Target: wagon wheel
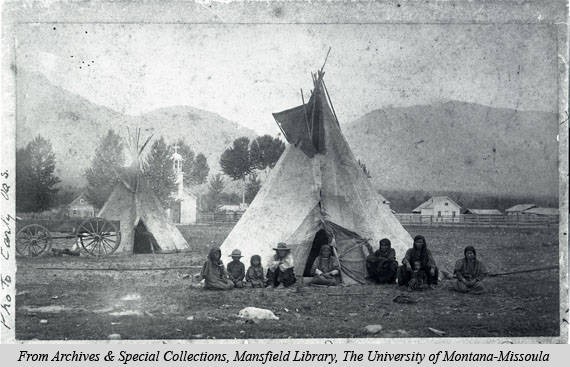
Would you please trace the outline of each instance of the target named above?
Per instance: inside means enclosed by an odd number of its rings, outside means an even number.
[[[119,246],[121,238],[120,233],[114,224],[102,218],[96,218],[94,219],[89,219],[81,223],[76,230],[77,240],[78,242],[89,255],[96,256],[105,256],[113,254]]]
[[[49,250],[52,240],[49,230],[43,226],[38,224],[30,224],[23,227],[16,235],[16,251],[19,256],[36,257]]]

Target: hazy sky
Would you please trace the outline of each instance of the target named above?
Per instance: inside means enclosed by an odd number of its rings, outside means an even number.
[[[327,63],[325,80],[341,123],[349,122],[372,110],[390,105],[403,106],[453,99],[493,106],[553,112],[557,110],[557,59],[554,29],[541,25],[287,25],[246,25],[35,24],[18,26],[17,66],[42,73],[55,84],[92,101],[123,113],[135,115],[166,106],[188,105],[217,113],[261,133],[277,133],[277,128],[270,114],[300,104],[300,87],[307,93],[312,84],[309,72],[319,69],[330,45],[332,51]]]

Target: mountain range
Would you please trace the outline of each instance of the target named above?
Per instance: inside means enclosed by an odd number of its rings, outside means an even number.
[[[253,131],[214,113],[187,106],[177,106],[159,109],[137,116],[125,115],[103,106],[93,103],[82,97],[54,85],[43,75],[19,70],[17,84],[17,117],[16,140],[17,147],[22,147],[39,134],[51,141],[56,155],[56,175],[62,179],[63,184],[71,186],[82,186],[86,183],[83,173],[90,164],[96,147],[100,139],[111,128],[126,138],[128,132],[127,128],[141,127],[144,137],[153,134],[157,137],[162,136],[170,143],[182,138],[191,146],[195,153],[201,152],[206,156],[212,171],[219,171],[219,156],[237,137],[244,136],[252,138],[256,136]]]
[[[472,103],[450,101],[442,103],[404,107],[391,107],[375,110],[352,122],[340,126],[356,157],[366,164],[375,187],[380,190],[420,190],[437,192],[448,191],[508,195],[557,196],[558,190],[558,128],[557,115],[553,113],[495,108]],[[98,140],[111,128],[125,137],[128,128],[140,127],[147,134],[162,135],[170,143],[182,137],[197,152],[205,153],[212,172],[219,172],[219,157],[235,138],[242,136],[255,138],[255,132],[215,113],[188,106],[165,107],[138,116],[126,115],[92,102],[55,85],[41,74],[18,70],[17,85],[17,118],[16,141],[17,147],[22,147],[39,134],[51,141],[56,155],[56,173],[66,186],[85,186],[83,172],[90,165]]]
[[[373,111],[350,123],[343,126],[343,132],[356,157],[366,164],[375,186],[380,190],[407,190],[475,192],[508,195],[558,196],[558,145],[557,140],[558,128],[557,115],[553,113],[495,108],[472,103],[449,101],[442,103],[393,108],[385,108]]]

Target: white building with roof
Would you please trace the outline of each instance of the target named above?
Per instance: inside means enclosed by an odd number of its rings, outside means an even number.
[[[414,209],[412,212],[416,214],[420,214],[423,216],[430,216],[435,217],[435,221],[438,218],[449,220],[449,219],[454,220],[459,217],[461,210],[461,206],[447,196],[434,196]]]
[[[511,207],[505,210],[506,215],[513,216],[521,215],[522,213],[523,212],[529,209],[538,207],[534,204],[518,204],[516,205]]]
[[[469,208],[465,210],[464,214],[483,215],[487,216],[494,215],[500,216],[504,214],[502,212],[497,209],[473,209]]]

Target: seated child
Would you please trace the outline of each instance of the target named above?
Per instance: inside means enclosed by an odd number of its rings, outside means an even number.
[[[291,249],[284,243],[279,243],[275,249],[276,253],[272,261],[269,265],[267,276],[267,285],[270,285],[274,287],[288,287],[292,285],[297,281],[294,272],[294,268],[293,257],[291,253]]]
[[[227,264],[227,270],[229,275],[229,279],[233,282],[236,288],[243,288],[244,286],[245,268],[244,264],[240,260],[241,256],[241,251],[236,249],[232,251],[231,255],[232,261]]]
[[[246,276],[246,281],[248,286],[252,288],[263,288],[265,285],[265,281],[264,277],[263,268],[261,264],[261,257],[258,255],[253,255],[250,260],[250,266],[247,271]]]
[[[205,282],[205,288],[213,290],[228,290],[234,288],[234,283],[228,279],[228,275],[221,259],[221,250],[216,245],[210,249],[207,260],[204,264],[201,271],[201,278],[203,278]]]
[[[420,290],[424,289],[427,284],[427,275],[424,269],[422,269],[420,260],[413,263],[413,269],[411,278],[408,284],[408,291]]]

